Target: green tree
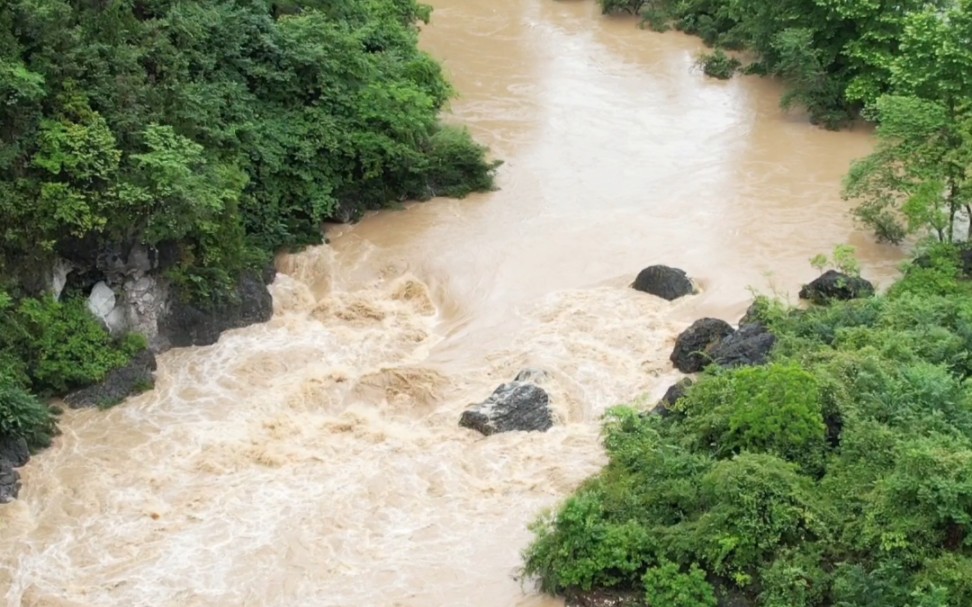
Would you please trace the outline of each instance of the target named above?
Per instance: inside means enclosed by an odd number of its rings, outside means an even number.
[[[862,222],[873,229],[880,240],[900,242],[906,235],[930,231],[940,242],[972,237],[972,193],[968,182],[972,157],[972,48],[968,44],[972,31],[972,2],[961,0],[946,10],[931,8],[905,17],[899,54],[887,63],[896,94],[882,96],[876,100],[870,115],[879,122],[877,148],[871,155],[855,162],[845,181],[844,196],[859,203],[854,212]],[[966,234],[957,234],[957,224],[962,221],[969,222]]]

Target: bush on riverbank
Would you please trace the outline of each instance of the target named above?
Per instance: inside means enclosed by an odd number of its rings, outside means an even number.
[[[83,300],[77,299],[62,302],[46,297],[24,299],[15,307],[5,310],[0,309],[0,356],[8,370],[2,374],[18,380],[37,394],[47,395],[62,394],[76,388],[101,381],[111,369],[122,366],[130,361],[132,357],[147,346],[143,337],[133,334],[114,340],[88,311]]]
[[[939,247],[918,260],[886,295],[800,311],[764,299],[759,300],[756,313],[780,339],[766,367],[720,370],[711,367],[665,417],[642,414],[628,407],[614,408],[606,418],[604,441],[611,462],[555,512],[539,519],[533,528],[537,538],[525,553],[526,573],[537,577],[543,590],[556,593],[594,588],[641,589],[650,605],[680,587],[689,604],[712,605],[711,596],[733,596],[759,606],[816,607],[843,605],[894,607],[964,605],[972,603],[972,341],[972,299],[954,247]]]
[[[737,59],[728,55],[719,48],[713,52],[700,54],[697,58],[696,63],[702,70],[705,75],[720,79],[729,79],[737,70],[741,64]]]
[[[6,293],[0,292],[0,439],[7,437],[24,438],[31,449],[46,447],[55,431],[53,413],[35,394],[46,396],[59,394],[103,380],[112,369],[123,366],[147,346],[144,338],[133,334],[114,340],[88,311],[83,300],[76,299],[59,302],[50,297],[24,299],[15,305]]]

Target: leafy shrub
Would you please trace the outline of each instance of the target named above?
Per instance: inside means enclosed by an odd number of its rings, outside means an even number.
[[[473,192],[491,190],[494,185],[494,171],[501,165],[500,161],[489,162],[486,158],[488,150],[473,141],[467,130],[447,125],[438,130],[431,138],[428,145],[426,167],[423,175],[428,196],[444,196],[461,198]]]
[[[741,64],[737,59],[728,55],[720,49],[710,53],[704,53],[698,56],[696,63],[702,70],[705,75],[720,79],[729,79],[737,71]]]
[[[796,467],[772,455],[744,453],[736,458],[719,462],[702,480],[702,490],[708,509],[701,516],[694,530],[698,556],[709,571],[731,577],[741,586],[748,586],[752,572],[767,561],[771,561],[780,549],[827,536],[828,528],[825,512],[816,504],[811,480],[801,475]]]
[[[51,439],[55,432],[54,418],[50,410],[35,397],[20,387],[0,379],[0,437],[7,436],[21,437],[25,439],[31,449],[43,448],[49,446]]]
[[[917,257],[907,265],[903,277],[888,290],[888,297],[895,298],[908,295],[919,296],[944,296],[961,294],[972,295],[972,289],[967,280],[963,280],[960,256],[962,250],[953,245],[942,243],[936,243],[919,253]]]
[[[860,262],[856,257],[854,247],[844,244],[835,246],[832,256],[828,258],[825,254],[819,254],[810,260],[812,266],[822,272],[829,266],[850,276],[860,276]]]
[[[646,3],[647,0],[598,0],[603,14],[612,14],[624,12],[630,14],[638,14],[641,9]]]
[[[41,394],[62,394],[72,389],[100,381],[113,369],[124,365],[139,351],[146,347],[146,340],[140,336],[128,336],[119,341],[114,340],[90,313],[82,299],[59,302],[51,298],[22,300],[14,312],[9,312],[4,320],[4,334],[2,338],[7,358],[23,360],[33,390]]]
[[[684,432],[693,438],[699,450],[710,449],[717,458],[727,458],[745,451],[769,453],[800,464],[810,471],[818,470],[822,463],[826,441],[826,428],[823,422],[821,399],[818,383],[813,375],[793,365],[772,364],[764,367],[742,368],[718,375],[706,377],[695,385],[690,393],[675,408],[685,413]]]
[[[542,519],[531,527],[538,537],[525,556],[526,561],[525,572],[529,575],[540,575],[543,590],[552,592],[574,589],[588,590],[596,586],[607,587],[633,583],[644,568],[648,537],[646,531],[634,522],[612,523],[602,516],[600,497],[595,489],[589,489],[568,500],[554,519]]]
[[[669,605],[683,607],[715,607],[717,602],[713,588],[705,579],[705,572],[694,563],[685,574],[677,564],[666,562],[655,567],[650,568],[645,574],[643,581],[646,589],[645,596],[648,605],[657,606]]]

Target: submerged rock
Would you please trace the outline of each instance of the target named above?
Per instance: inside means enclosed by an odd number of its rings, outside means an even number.
[[[463,412],[459,421],[460,426],[476,430],[487,436],[495,433],[511,431],[545,431],[552,427],[553,422],[549,406],[549,396],[543,389],[527,381],[515,380],[498,387],[486,401],[475,405]],[[517,377],[525,376],[522,371]]]
[[[542,383],[549,378],[548,372],[544,370],[535,368],[523,368],[517,375],[514,380],[518,382],[531,382],[537,384]]]
[[[860,277],[852,276],[833,270],[828,270],[818,278],[803,286],[799,293],[799,297],[817,304],[824,304],[834,300],[846,300],[873,296],[875,291],[872,283]]]
[[[670,301],[695,292],[691,281],[683,270],[662,265],[654,265],[644,269],[640,272],[631,286],[636,290],[652,294]]]
[[[151,388],[154,384],[154,378],[153,373],[157,366],[156,359],[153,353],[147,349],[138,354],[125,366],[112,370],[102,382],[74,392],[66,396],[64,400],[71,408],[78,408],[98,406],[104,407],[116,404],[128,397]]]
[[[17,498],[21,486],[19,473],[13,469],[12,463],[4,459],[0,459],[0,503],[7,503]]]
[[[776,342],[776,337],[763,325],[759,323],[743,324],[740,329],[722,339],[710,349],[709,353],[713,363],[729,368],[754,365],[761,365],[767,362],[769,354]]]
[[[272,315],[272,298],[261,275],[253,273],[244,273],[240,279],[233,301],[205,310],[194,305],[177,300],[170,302],[168,311],[159,321],[159,332],[170,347],[179,347],[209,345],[215,343],[223,331],[268,321]]]
[[[694,373],[700,371],[711,362],[711,350],[724,338],[732,334],[734,330],[730,325],[721,319],[711,318],[698,319],[677,337],[674,349],[670,357],[676,368],[685,373]]]
[[[14,467],[19,467],[24,465],[30,460],[30,452],[26,441],[23,437],[19,437],[0,435],[0,460],[6,460]]]

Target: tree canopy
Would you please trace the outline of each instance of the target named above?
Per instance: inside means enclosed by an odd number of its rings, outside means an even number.
[[[219,292],[245,265],[278,248],[319,240],[322,219],[348,219],[391,202],[441,195],[458,196],[491,187],[494,165],[485,160],[485,151],[461,131],[443,126],[436,117],[452,93],[437,64],[417,47],[417,22],[429,18],[430,9],[411,0],[350,0],[277,3],[261,0],[198,2],[183,0],[10,0],[0,10],[0,252],[8,277],[33,271],[58,255],[69,257],[79,244],[87,250],[104,242],[170,243],[178,247],[180,263],[174,275],[204,296]]]
[[[443,125],[438,116],[453,93],[436,61],[417,47],[419,22],[428,22],[431,8],[411,0],[211,0],[4,0],[0,5],[0,436],[22,436],[34,447],[43,446],[53,431],[51,413],[34,395],[60,394],[102,379],[146,345],[139,337],[112,339],[84,307],[84,292],[66,291],[58,302],[46,292],[54,260],[66,260],[81,272],[92,271],[99,252],[143,245],[167,252],[166,277],[178,295],[202,307],[230,294],[242,271],[267,264],[275,250],[319,241],[324,219],[350,220],[389,203],[491,189],[496,165],[464,130]]]

